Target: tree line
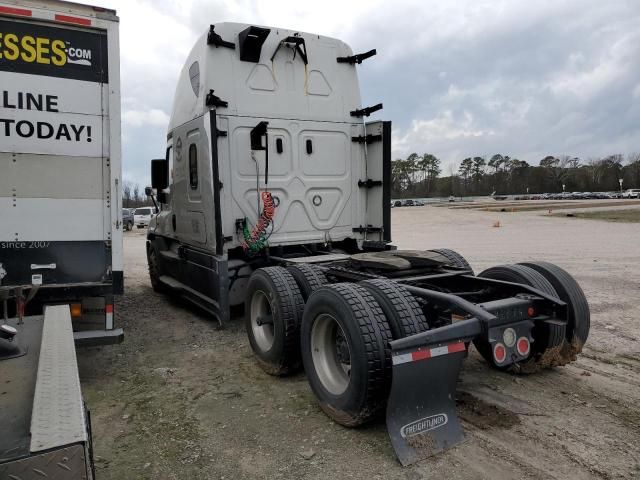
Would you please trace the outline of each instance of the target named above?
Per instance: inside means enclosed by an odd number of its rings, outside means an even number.
[[[151,201],[146,195],[143,188],[137,183],[126,180],[122,182],[122,204],[123,208],[134,208],[151,205]]]
[[[522,194],[551,193],[579,191],[613,191],[621,189],[620,180],[622,178],[622,188],[640,188],[640,153],[632,153],[625,156],[620,154],[584,159],[567,155],[543,157],[535,166],[526,161],[497,153],[489,158],[481,156],[468,157],[462,160],[459,165],[450,165],[445,176],[442,176],[442,161],[432,154],[422,154],[412,153],[405,159],[398,159],[392,162],[392,198],[399,198],[504,194]]]

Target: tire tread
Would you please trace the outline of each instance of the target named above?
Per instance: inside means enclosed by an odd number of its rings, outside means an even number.
[[[367,373],[366,390],[357,412],[347,412],[336,409],[327,402],[331,400],[318,397],[321,408],[335,421],[345,426],[351,427],[360,425],[365,423],[377,415],[385,406],[391,384],[391,351],[389,343],[392,339],[392,335],[383,311],[370,292],[365,288],[359,285],[351,283],[337,283],[322,287],[311,295],[307,305],[315,305],[316,299],[322,297],[325,303],[327,295],[346,306],[351,315],[349,321],[353,321],[363,341]],[[304,354],[308,359],[312,356]],[[305,321],[312,321],[311,317]]]
[[[300,289],[304,300],[306,301],[313,291],[329,283],[322,269],[314,265],[306,264],[297,264],[287,267],[287,271],[292,275]]]
[[[268,374],[279,376],[284,376],[299,370],[301,364],[300,355],[300,326],[304,304],[302,295],[294,278],[284,267],[274,266],[257,269],[252,275],[264,276],[273,289],[275,296],[274,301],[278,302],[279,316],[283,326],[283,344],[280,359],[276,362],[268,362],[256,355],[260,365]],[[250,310],[248,306],[249,297],[247,303],[246,314],[249,322]],[[251,336],[249,323],[247,323],[247,333]]]
[[[444,249],[431,249],[430,251],[440,254],[449,260],[452,265],[471,271],[473,274],[473,270],[468,262],[462,255],[455,251],[450,249],[442,248]]]
[[[394,340],[423,332],[428,330],[429,326],[422,310],[415,298],[401,285],[395,282],[384,279],[371,279],[359,283],[364,287],[372,294],[384,312],[389,324],[392,335]]]

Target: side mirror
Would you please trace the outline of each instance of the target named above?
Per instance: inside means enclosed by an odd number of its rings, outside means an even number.
[[[153,191],[152,187],[147,186],[146,188],[145,186],[145,194],[147,197],[151,197],[153,195]]]
[[[166,192],[158,192],[156,196],[157,199],[159,203],[163,204],[167,204],[168,202],[168,196]]]
[[[163,159],[152,159],[151,162],[151,186],[159,192],[165,189],[169,186],[169,179],[168,164],[167,160]]]

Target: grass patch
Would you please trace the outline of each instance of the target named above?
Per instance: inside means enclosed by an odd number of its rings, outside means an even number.
[[[576,218],[597,220],[613,222],[634,223],[640,223],[640,209],[627,209],[623,210],[595,211],[564,213],[557,213],[552,216],[565,217],[570,216]]]

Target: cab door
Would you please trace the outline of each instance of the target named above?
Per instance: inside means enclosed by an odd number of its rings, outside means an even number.
[[[202,116],[186,124],[174,132],[174,176],[172,188],[173,211],[176,237],[183,243],[206,248],[207,242],[207,226],[205,220],[203,200],[204,194],[210,185],[210,169],[206,160],[208,156],[208,151],[202,126]]]

